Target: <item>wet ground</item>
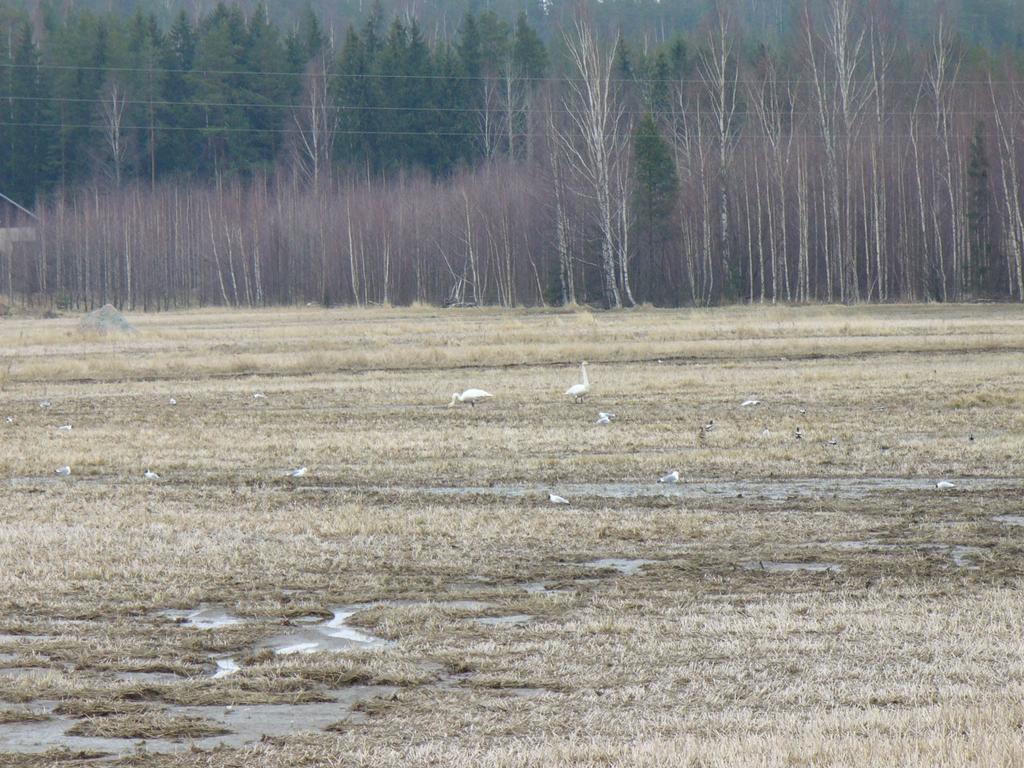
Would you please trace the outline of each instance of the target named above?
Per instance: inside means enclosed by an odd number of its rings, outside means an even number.
[[[352,623],[362,613],[376,609],[404,607],[453,612],[453,626],[486,628],[491,633],[533,632],[552,618],[524,612],[492,597],[511,587],[525,595],[578,595],[605,582],[641,578],[657,569],[686,564],[691,551],[682,543],[648,558],[613,554],[589,559],[579,554],[554,561],[550,571],[530,574],[533,580],[499,584],[469,574],[439,588],[454,599],[380,599],[338,606],[311,606],[309,614],[283,618],[247,615],[236,606],[211,603],[149,611],[146,618],[169,631],[216,637],[220,632],[263,631],[259,639],[242,647],[204,651],[207,661],[200,676],[192,678],[166,669],[102,672],[104,679],[127,684],[168,686],[200,680],[222,680],[244,672],[259,654],[299,658],[313,654],[343,654],[401,647],[403,641],[379,636]],[[199,706],[177,706],[155,698],[142,700],[148,714],[185,719],[198,727],[194,738],[114,738],[74,734],[84,718],[58,711],[58,702],[42,698],[22,704],[0,704],[0,714],[18,712],[25,717],[0,717],[0,753],[40,753],[54,748],[116,756],[142,751],[163,753],[250,745],[268,737],[322,730],[340,722],[361,722],[366,716],[360,710],[361,702],[392,697],[397,688],[390,685],[355,685],[343,688],[320,686],[316,694],[330,701],[317,702]],[[572,499],[682,498],[733,497],[774,502],[792,499],[838,499],[855,501],[892,491],[945,497],[1019,487],[1016,481],[1000,478],[958,479],[954,490],[938,490],[933,479],[880,478],[824,479],[813,478],[740,482],[630,483],[559,485],[557,490]],[[979,571],[992,561],[989,547],[965,543],[902,539],[892,537],[789,542],[771,560],[736,554],[731,566],[761,583],[782,584],[784,579],[840,579],[848,577],[847,560],[863,553],[905,560],[927,556],[951,571]],[[0,633],[0,678],[32,682],[77,674],[72,664],[52,662],[35,647],[55,640],[55,635]],[[541,497],[546,488],[519,484],[464,488],[381,488],[381,494],[478,495],[505,498]],[[473,674],[435,665],[429,685],[447,689],[473,685]],[[557,695],[549,689],[525,686],[502,688],[502,694],[521,699]],[[1024,515],[1006,514],[984,518],[1007,528],[1024,526]],[[303,589],[280,591],[296,603],[304,598]],[[88,633],[88,620],[67,621],[79,633]]]
[[[382,494],[421,494],[445,497],[474,496],[509,498],[544,496],[551,490],[569,499],[586,497],[616,499],[663,497],[688,499],[724,497],[775,500],[810,498],[856,499],[887,491],[911,491],[949,493],[1021,488],[1020,479],[1004,477],[973,477],[957,478],[935,477],[908,478],[904,477],[870,477],[822,478],[810,477],[727,481],[685,477],[679,484],[660,484],[656,478],[646,481],[614,481],[605,483],[509,484],[496,484],[484,486],[375,486],[304,484],[295,486],[298,491],[369,491]],[[101,485],[139,484],[139,479],[105,475],[60,477],[48,476],[17,476],[6,481],[12,487],[31,487],[70,483]],[[267,480],[279,480],[281,473],[277,470],[261,473],[255,469],[250,472],[254,480],[264,475]],[[955,487],[948,489],[937,489],[936,483],[943,480],[952,481]],[[187,478],[181,482],[194,485],[197,478]]]
[[[142,751],[166,753],[183,751],[195,748],[210,749],[220,746],[238,747],[269,737],[321,730],[328,726],[345,720],[357,721],[363,716],[352,710],[359,702],[392,695],[395,689],[387,686],[352,686],[344,689],[327,691],[332,700],[328,702],[300,704],[216,706],[175,706],[153,707],[159,712],[180,717],[195,718],[227,732],[220,735],[176,740],[157,738],[138,739],[77,736],[67,734],[79,720],[69,716],[54,713],[58,702],[46,701],[34,702],[28,709],[31,713],[46,716],[45,720],[16,723],[0,724],[0,744],[7,753],[42,753],[54,749],[101,753],[112,756]],[[14,708],[0,705],[0,711],[24,711],[25,707]]]

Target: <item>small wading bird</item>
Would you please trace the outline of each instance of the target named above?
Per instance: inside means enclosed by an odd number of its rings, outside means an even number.
[[[680,475],[677,470],[673,470],[673,471],[665,475],[658,480],[658,483],[667,484],[676,484],[680,483]]]
[[[945,490],[957,488],[955,484],[947,480],[943,480],[936,483],[936,488],[940,490]]]
[[[461,393],[453,393],[451,402],[447,406],[452,407],[459,403],[467,403],[474,407],[477,402],[482,402],[493,398],[495,396],[481,389],[473,388],[465,390]]]
[[[591,387],[587,373],[587,361],[582,361],[580,368],[582,381],[571,386],[564,394],[573,398],[575,403],[582,403],[586,395],[589,394]]]
[[[56,475],[65,477],[71,475],[71,468],[66,465],[60,467],[55,470]]]
[[[803,436],[803,432],[801,428],[797,427],[794,434],[795,439],[800,440],[802,440]]]
[[[303,466],[292,470],[290,470],[287,474],[288,477],[296,478],[300,478],[306,475],[309,469],[305,466]]]
[[[144,473],[143,477],[148,480],[159,480],[161,475],[149,469],[147,469]]]
[[[552,492],[549,492],[549,502],[553,504],[563,504],[567,505],[570,504],[569,500]]]

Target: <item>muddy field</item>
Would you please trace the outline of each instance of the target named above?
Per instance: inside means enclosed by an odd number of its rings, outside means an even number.
[[[127,337],[82,336],[76,317],[0,322],[0,766],[454,766],[1021,765],[1024,761],[1024,314],[1018,306],[589,312],[406,309],[128,314],[138,333]],[[561,393],[579,379],[579,361],[587,360],[593,389],[581,405]],[[452,393],[474,386],[495,394],[490,402],[447,408]],[[657,483],[675,469],[682,483]]]

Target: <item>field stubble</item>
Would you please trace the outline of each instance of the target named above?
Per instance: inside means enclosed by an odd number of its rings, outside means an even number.
[[[69,717],[77,734],[172,740],[178,752],[121,755],[125,765],[583,765],[1012,765],[1024,762],[1024,606],[1019,599],[1024,529],[992,518],[1022,513],[1024,317],[1018,307],[980,307],[738,309],[726,311],[591,313],[404,310],[205,312],[131,317],[142,333],[128,340],[81,339],[72,320],[3,322],[0,333],[0,457],[0,701],[0,730]],[[319,706],[348,685],[380,692],[343,707],[332,725],[216,752],[186,750],[230,726],[230,718],[199,717],[203,707]],[[385,642],[336,653],[274,654],[265,639],[328,619],[339,606],[361,606],[345,626]],[[703,494],[571,497],[568,507],[548,505],[547,490],[617,483],[644,487],[672,468]],[[239,621],[207,630],[160,612],[214,605]],[[806,479],[807,494],[715,493],[738,481],[778,482]],[[0,765],[51,765],[76,759],[58,746],[44,756],[0,751]],[[496,393],[492,403],[448,410],[451,392],[474,386]],[[563,397],[587,358],[595,391],[583,406]],[[594,563],[601,558],[649,560],[624,572]],[[880,486],[855,495],[842,482],[880,478]],[[885,487],[883,478],[928,479],[922,485]],[[239,672],[213,677],[224,657],[237,662]],[[438,486],[479,488],[473,493],[438,495]],[[598,409],[618,414],[611,425],[594,425]],[[515,496],[487,492],[493,486],[527,488]],[[941,477],[956,481],[950,492],[931,487]],[[301,480],[284,477],[298,465],[310,468]]]

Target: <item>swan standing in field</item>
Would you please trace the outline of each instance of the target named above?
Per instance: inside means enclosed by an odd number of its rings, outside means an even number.
[[[292,470],[290,470],[287,474],[288,477],[296,478],[300,478],[306,475],[309,469],[305,466],[303,466]]]
[[[452,407],[459,403],[468,403],[474,407],[476,403],[491,399],[495,396],[481,389],[471,388],[459,393],[453,393],[451,401],[447,407]]]
[[[564,394],[573,397],[575,403],[582,403],[586,395],[589,394],[591,388],[587,373],[587,361],[582,361],[580,368],[582,381],[570,387]]]
[[[71,470],[70,466],[65,465],[56,469],[55,474],[59,476],[66,477],[71,475]]]
[[[168,403],[169,405],[173,406],[177,404],[177,400],[173,397],[170,397]]]
[[[609,425],[616,418],[616,414],[604,412],[599,412],[598,417],[595,423],[599,425]]]
[[[676,484],[680,483],[680,475],[677,469],[665,475],[658,480],[658,483],[665,484]]]
[[[549,502],[553,504],[563,504],[568,505],[571,503],[567,499],[551,492],[549,492]]]
[[[143,475],[144,478],[148,480],[159,480],[161,475],[147,468]]]
[[[66,424],[56,428],[58,432],[59,431],[63,431],[65,432],[72,431],[73,428],[71,424]]]
[[[957,488],[955,484],[947,480],[943,480],[936,483],[936,488],[940,490],[945,490]]]

